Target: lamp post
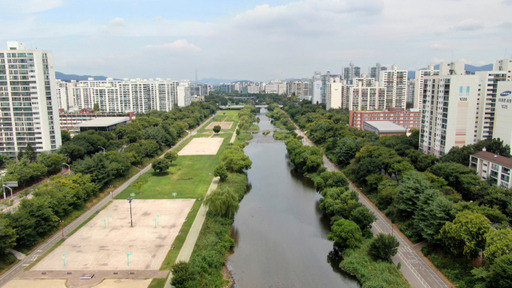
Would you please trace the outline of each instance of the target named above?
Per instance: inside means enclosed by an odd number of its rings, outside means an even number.
[[[66,163],[63,163],[61,164],[67,166],[68,170],[68,174],[72,174],[71,173],[70,165]]]
[[[130,198],[132,197],[126,199],[129,201],[130,207],[130,221],[131,227],[133,227],[132,212],[132,207],[131,203],[134,198]]]
[[[106,151],[104,147],[100,146],[97,147],[103,150],[103,153],[106,153]]]

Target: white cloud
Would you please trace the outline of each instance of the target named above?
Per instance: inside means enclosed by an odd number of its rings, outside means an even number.
[[[166,50],[179,51],[195,51],[197,52],[202,50],[201,48],[194,44],[190,43],[185,39],[178,39],[173,42],[169,43],[162,44],[156,45],[146,45],[145,48],[148,49]]]
[[[114,19],[110,21],[109,25],[114,26],[125,26],[126,22],[125,19],[124,19],[120,17],[118,17],[114,18]]]

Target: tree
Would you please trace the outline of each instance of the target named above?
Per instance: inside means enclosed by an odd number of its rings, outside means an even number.
[[[511,252],[512,250],[512,229],[507,227],[502,229],[492,229],[487,233],[486,238],[486,243],[485,247],[484,254],[489,263],[493,263],[496,259]]]
[[[407,218],[412,216],[416,210],[420,195],[430,188],[430,182],[424,177],[422,173],[414,170],[408,172],[404,174],[403,180],[401,185],[396,188],[397,192],[397,197],[395,202],[396,206],[400,211],[403,216]]]
[[[485,249],[486,240],[485,236],[491,228],[490,222],[486,217],[479,213],[466,210],[458,213],[452,222],[447,222],[442,228],[440,232],[440,237],[451,252],[456,255],[464,255],[471,259],[476,258],[481,251]]]
[[[0,214],[0,255],[4,255],[5,252],[6,254],[6,249],[12,248],[15,246],[16,242],[17,235],[15,230],[14,230],[10,224],[10,223],[9,219],[2,214]]]
[[[5,167],[7,164],[9,160],[9,157],[5,156],[7,155],[0,154],[0,169]]]
[[[439,232],[446,222],[451,221],[454,219],[456,213],[452,202],[444,197],[438,190],[432,189],[428,189],[419,197],[418,207],[413,218],[414,223],[420,235],[431,243],[436,243],[440,244]]]
[[[237,195],[229,188],[223,187],[215,190],[206,198],[205,203],[208,207],[209,211],[212,215],[227,218],[233,218],[239,207],[239,203]]]
[[[341,248],[355,248],[359,246],[362,238],[362,234],[361,230],[357,224],[352,221],[344,219],[339,219],[341,220],[336,221],[331,228],[331,232],[327,235],[329,240],[333,240],[335,245]]]
[[[190,267],[189,263],[181,261],[172,266],[172,279],[171,283],[174,287],[179,288],[185,288],[190,287],[190,283],[194,280],[194,274],[191,268]]]
[[[219,125],[215,125],[213,128],[213,130],[216,134],[220,132],[221,130],[221,126]]]
[[[236,173],[242,173],[244,169],[248,169],[252,166],[252,162],[248,156],[244,154],[243,150],[240,148],[234,146],[225,150],[221,155],[221,161],[225,167],[229,172]]]
[[[156,174],[160,175],[165,174],[170,167],[170,164],[168,160],[164,158],[159,158],[155,160],[154,160],[152,164],[152,167]]]
[[[173,151],[169,151],[171,152],[167,152],[164,156],[164,158],[168,160],[171,165],[174,161],[176,161],[178,157],[178,156],[177,152]]]
[[[392,235],[382,234],[384,233],[379,233],[371,242],[368,250],[368,254],[374,259],[379,260],[389,261],[392,256],[396,255],[398,251],[399,243],[396,238]]]
[[[36,161],[37,157],[37,154],[34,148],[30,143],[28,143],[25,148],[25,157],[31,162],[32,162]]]
[[[377,219],[373,212],[370,211],[367,207],[363,206],[361,206],[352,211],[349,219],[356,223],[360,228],[363,231],[367,229],[370,229],[373,222],[377,220]]]
[[[488,287],[497,288],[505,288],[512,287],[512,254],[506,254],[496,259],[496,261],[490,266],[489,271],[489,275],[487,285]]]
[[[98,103],[94,103],[93,108],[93,109],[95,112],[99,112],[100,110],[99,104]]]
[[[228,173],[224,165],[221,163],[216,166],[214,170],[214,176],[219,177],[220,177],[220,181],[225,181],[228,177]]]
[[[67,158],[65,155],[59,154],[55,154],[41,153],[38,158],[38,163],[43,165],[47,168],[47,172],[49,175],[52,174],[56,173],[62,169],[63,163],[67,163]]]
[[[65,130],[61,130],[61,136],[62,144],[64,144],[70,141],[71,140],[71,136],[69,132],[70,131]]]

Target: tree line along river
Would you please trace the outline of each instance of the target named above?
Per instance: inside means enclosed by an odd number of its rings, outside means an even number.
[[[321,196],[315,190],[312,184],[307,179],[293,174],[291,165],[286,157],[287,153],[284,143],[273,139],[271,134],[265,136],[260,131],[244,150],[253,162],[252,167],[247,173],[251,189],[242,201],[233,225],[233,235],[236,241],[233,254],[229,257],[228,265],[233,275],[236,287],[351,287],[361,287],[356,281],[345,275],[337,268],[337,264],[330,265],[327,256],[333,247],[331,240],[327,240],[328,226],[323,220],[321,211],[317,207],[317,203]],[[266,115],[266,111],[262,109],[259,126],[261,131],[275,129]]]

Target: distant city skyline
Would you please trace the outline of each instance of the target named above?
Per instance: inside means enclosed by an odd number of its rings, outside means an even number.
[[[212,1],[114,0],[107,1],[35,0],[4,0],[0,14],[0,25],[4,28],[0,37],[0,44],[4,50],[7,41],[22,41],[28,47],[53,51],[56,70],[67,74],[100,75],[117,78],[150,78],[195,79],[197,73],[199,78],[245,79],[255,81],[312,77],[315,70],[337,74],[352,61],[364,73],[378,62],[383,66],[398,65],[399,69],[414,70],[444,61],[464,61],[468,64],[479,66],[512,56],[512,22],[508,19],[512,8],[512,0],[435,0],[429,1],[411,0],[407,1],[389,0],[308,0],[298,1],[276,0],[269,2],[258,0],[239,1],[231,0]]]

